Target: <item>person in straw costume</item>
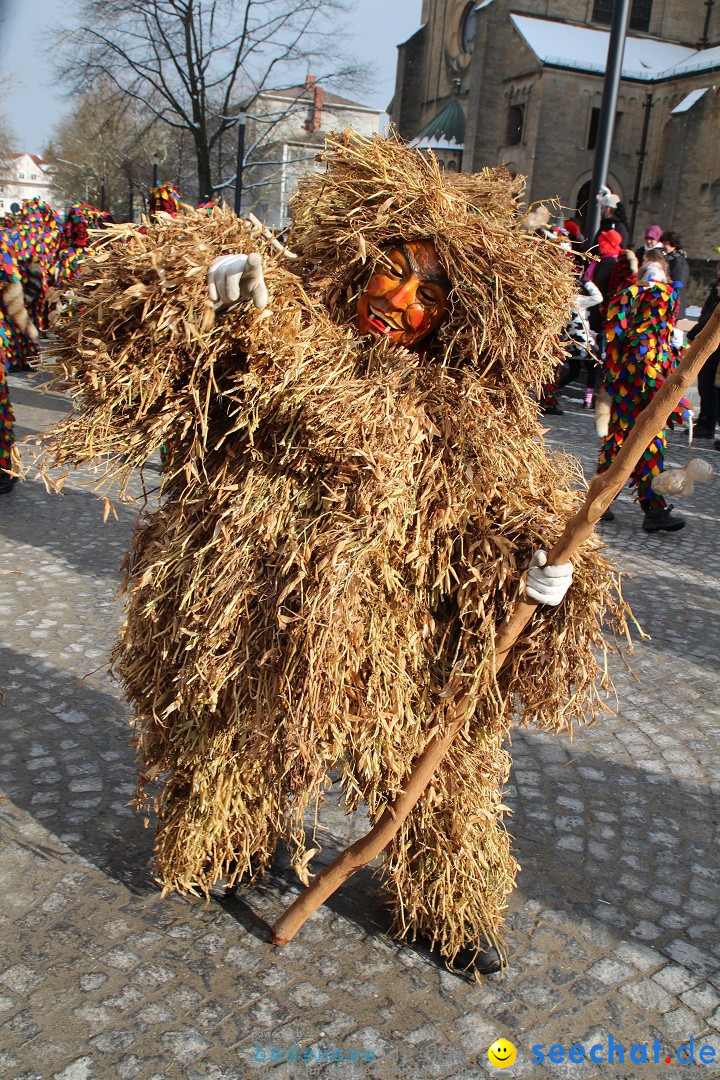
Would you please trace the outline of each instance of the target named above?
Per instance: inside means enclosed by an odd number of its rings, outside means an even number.
[[[364,805],[375,822],[443,715],[444,701],[453,693],[467,725],[384,857],[380,873],[398,934],[427,937],[449,964],[492,945],[504,956],[502,917],[517,874],[501,801],[511,762],[503,743],[513,721],[559,733],[602,707],[603,620],[624,628],[625,612],[614,575],[593,541],[585,545],[568,596],[569,568],[534,568],[581,500],[578,465],[546,450],[532,397],[554,369],[574,287],[564,253],[519,228],[517,206],[522,185],[500,168],[473,175],[443,173],[435,161],[397,141],[346,134],[328,141],[325,172],[306,177],[295,196],[290,241],[295,260],[227,210],[146,223],[146,233],[122,225],[84,270],[84,309],[65,331],[56,369],[75,394],[76,410],[45,438],[44,470],[103,459],[103,482],[121,484],[161,445],[168,444],[157,511],[142,513],[124,566],[128,616],[111,660],[134,710],[140,773],[137,801],[157,812],[154,869],[164,889],[207,895],[214,882],[248,882],[268,865],[279,839],[289,843],[296,872],[306,882],[317,846],[303,824],[337,776],[348,813]],[[539,608],[499,674],[493,664],[495,633],[528,579],[534,596],[558,604]],[[214,303],[237,296],[241,299],[218,314]]]

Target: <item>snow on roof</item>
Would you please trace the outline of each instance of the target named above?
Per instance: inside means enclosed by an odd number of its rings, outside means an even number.
[[[674,67],[672,74],[687,74],[696,71],[708,70],[720,66],[720,46],[707,49],[701,50],[692,53],[694,54]]]
[[[38,155],[23,151],[21,152],[10,152],[10,157],[17,159],[27,157],[33,161],[38,167],[45,169],[47,168],[49,163],[47,162]]]
[[[707,91],[709,87],[704,87],[693,90],[686,95],[672,111],[672,114],[677,114],[687,112]]]
[[[439,136],[426,137],[413,139],[409,144],[410,147],[424,149],[458,151],[464,150],[464,143],[459,143],[454,139],[450,139]]]
[[[548,20],[511,14],[510,18],[528,45],[543,63],[601,73],[605,71],[610,33],[605,31]],[[649,81],[707,67],[720,66],[720,48],[699,51],[689,47],[645,37],[628,36],[625,43],[622,71],[623,78]]]

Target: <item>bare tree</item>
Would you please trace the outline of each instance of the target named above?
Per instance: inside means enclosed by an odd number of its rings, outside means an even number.
[[[16,138],[15,134],[4,112],[0,111],[0,161],[5,161],[12,149]]]
[[[261,93],[291,85],[300,70],[312,66],[321,76],[343,86],[355,85],[364,72],[353,62],[343,60],[334,29],[337,17],[346,9],[341,0],[81,0],[79,25],[62,36],[69,43],[59,65],[60,75],[76,93],[102,78],[110,81],[119,92],[149,110],[160,123],[187,134],[197,162],[198,191],[202,195],[214,192],[213,174],[224,135],[237,125],[239,112]]]
[[[3,108],[3,104],[7,96],[7,89],[4,88],[0,90],[0,163],[4,164],[16,143],[16,134]],[[0,31],[7,18],[7,5],[5,0],[0,0]],[[5,67],[6,61],[3,49],[3,54],[1,58]]]
[[[154,113],[139,103],[120,94],[113,85],[106,81],[95,84],[94,91],[77,97],[69,114],[58,123],[43,156],[53,165],[53,186],[58,202],[85,200],[100,206],[101,200],[116,217],[126,217],[129,191],[144,197],[151,184],[154,163],[158,164],[164,178],[175,178],[177,134],[158,120]]]

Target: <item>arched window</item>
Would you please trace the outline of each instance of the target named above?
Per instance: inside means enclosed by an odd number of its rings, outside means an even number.
[[[524,118],[524,104],[509,105],[507,118],[506,137],[506,145],[519,145],[522,141]]]
[[[587,212],[589,196],[590,194],[591,181],[589,180],[582,184],[577,194],[576,207],[577,215],[584,221]]]
[[[652,6],[652,0],[633,0],[632,4],[629,24],[631,29],[649,32]],[[611,25],[614,11],[615,0],[594,0],[592,21],[605,25]]]
[[[475,10],[476,6],[474,1],[468,3],[463,14],[460,29],[460,40],[461,48],[464,53],[470,52],[473,46],[476,31],[477,15]]]

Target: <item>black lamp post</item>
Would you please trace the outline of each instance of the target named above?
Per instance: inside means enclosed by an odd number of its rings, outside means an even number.
[[[235,189],[234,211],[236,215],[240,215],[242,196],[242,181],[244,161],[245,130],[246,118],[246,112],[241,112],[238,117],[237,163]]]
[[[598,128],[597,141],[585,223],[585,235],[591,242],[598,230],[600,217],[600,209],[596,197],[601,186],[606,183],[609,165],[624,47],[630,11],[630,0],[615,0],[609,43]]]

